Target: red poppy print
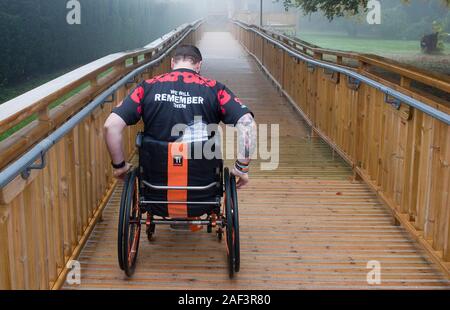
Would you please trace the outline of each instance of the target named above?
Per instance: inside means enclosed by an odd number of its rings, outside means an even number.
[[[212,80],[206,80],[205,83],[206,85],[212,88],[212,87],[216,86],[217,82],[218,81]]]
[[[200,84],[200,85],[204,84],[204,82],[198,75],[191,73],[187,72],[183,72],[183,79],[184,83],[189,84],[195,83],[196,84]]]
[[[180,72],[172,72],[170,73],[161,75],[146,81],[147,84],[153,84],[159,82],[176,82],[181,74]]]
[[[131,98],[134,102],[139,104],[143,98],[144,96],[144,89],[143,87],[140,87],[136,88],[131,96]]]
[[[229,102],[231,98],[231,95],[225,90],[220,90],[218,93],[218,99],[221,106],[223,106]]]

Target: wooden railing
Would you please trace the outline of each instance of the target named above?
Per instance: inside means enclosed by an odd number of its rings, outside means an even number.
[[[402,224],[429,253],[433,259],[449,274],[450,258],[450,130],[448,122],[440,120],[425,112],[429,106],[449,120],[450,104],[444,98],[450,94],[450,77],[425,72],[374,56],[330,51],[298,42],[284,36],[234,21],[232,25],[234,35],[257,61],[312,128],[312,132],[327,141],[354,169],[356,178],[362,178],[390,208],[398,224]],[[424,108],[415,108],[386,96],[385,92],[357,79],[351,79],[338,71],[322,68],[305,60],[313,60],[351,70],[372,81],[378,82],[422,103]],[[384,69],[389,76],[396,75],[400,78],[395,82],[375,74],[370,69],[373,65]],[[440,92],[440,96],[413,89],[412,83],[420,83]],[[358,67],[345,66],[345,59],[357,61]],[[303,58],[291,56],[300,53]]]
[[[59,288],[64,283],[67,272],[66,264],[77,256],[101,214],[116,184],[112,176],[109,156],[103,141],[103,124],[114,106],[118,104],[139,81],[170,70],[170,56],[162,54],[171,47],[182,42],[195,43],[201,35],[202,21],[184,25],[145,47],[138,50],[110,55],[65,75],[0,106],[0,135],[22,122],[32,118],[30,123],[0,143],[0,169],[11,166],[32,147],[67,122],[95,98],[135,69],[160,58],[158,62],[137,75],[130,81],[114,91],[109,101],[103,103],[59,140],[45,153],[46,165],[40,170],[31,170],[28,176],[20,174],[0,190],[0,289],[42,289]],[[126,129],[124,150],[129,158],[134,154],[135,148],[134,142],[139,126]]]
[[[315,59],[349,68],[353,68],[365,74],[369,77],[376,79],[381,78],[383,83],[387,83],[396,89],[402,90],[407,89],[411,90],[444,105],[450,106],[449,102],[450,98],[450,76],[423,70],[372,54],[364,54],[327,49],[311,44],[300,39],[286,36],[277,32],[254,25],[249,25],[239,21],[235,21],[242,26],[258,31],[278,41],[288,48],[312,57]],[[424,93],[422,85],[437,91],[440,94],[433,94],[432,90]],[[260,44],[257,39],[254,44]],[[445,94],[440,93],[439,90],[445,93]]]
[[[268,26],[286,26],[295,27],[297,26],[298,16],[293,13],[277,13],[271,12],[273,13],[263,13],[263,25]],[[234,18],[248,24],[259,24],[260,20],[260,13],[244,12],[240,12],[235,14]]]

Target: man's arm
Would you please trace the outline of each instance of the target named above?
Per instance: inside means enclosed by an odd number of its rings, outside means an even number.
[[[247,113],[238,120],[236,127],[238,130],[238,153],[237,160],[233,169],[232,173],[239,178],[237,185],[238,188],[241,188],[247,185],[249,181],[249,177],[248,175],[250,162],[253,155],[256,149],[257,137],[257,125],[251,113]]]
[[[145,81],[137,86],[122,102],[113,109],[113,113],[109,116],[104,126],[104,136],[107,147],[111,157],[114,170],[114,175],[116,178],[123,179],[131,167],[131,164],[125,162],[125,158],[123,150],[123,132],[126,127],[137,124],[141,118],[143,107],[143,99],[145,95],[145,91],[148,86]]]
[[[104,128],[104,135],[106,144],[114,165],[119,165],[125,162],[125,157],[123,150],[123,132],[127,125],[121,117],[116,114],[112,113],[108,118],[105,123]],[[123,179],[125,175],[131,168],[131,164],[125,163],[125,166],[118,169],[114,169],[114,177],[118,178]]]

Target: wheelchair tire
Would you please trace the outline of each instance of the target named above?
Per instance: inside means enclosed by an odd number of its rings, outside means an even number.
[[[129,278],[134,274],[139,247],[141,227],[141,221],[142,215],[139,202],[139,193],[138,178],[137,176],[138,170],[134,169],[129,175],[125,200],[123,218],[122,250],[123,256],[122,260],[125,273]]]
[[[123,248],[124,232],[124,225],[126,202],[126,198],[128,194],[129,182],[130,174],[127,174],[126,178],[125,179],[123,189],[121,195],[119,214],[118,228],[117,233],[118,233],[117,238],[118,261],[121,270],[124,270],[124,259],[125,255],[123,252],[124,246]]]
[[[232,207],[233,219],[234,239],[234,243],[235,257],[234,268],[235,272],[239,272],[240,268],[240,246],[239,223],[238,200],[236,184],[236,180],[235,176],[231,176],[231,187]]]
[[[234,234],[234,230],[232,208],[232,200],[231,183],[231,179],[229,169],[225,167],[224,172],[225,194],[225,206],[226,226],[225,224],[226,236],[227,256],[229,271],[229,276],[231,280],[234,277],[235,269],[235,257]]]

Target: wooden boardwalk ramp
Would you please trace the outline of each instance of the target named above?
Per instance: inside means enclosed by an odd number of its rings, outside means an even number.
[[[127,279],[118,266],[116,250],[117,223],[121,186],[117,187],[104,212],[102,221],[96,227],[79,258],[82,269],[81,286],[65,286],[65,289],[367,289],[449,289],[449,282],[436,266],[428,260],[427,256],[402,228],[394,225],[391,215],[364,182],[352,181],[352,170],[321,139],[308,137],[309,131],[287,101],[281,97],[253,60],[227,32],[205,33],[200,45],[205,57],[204,75],[222,81],[237,93],[254,111],[259,124],[280,124],[280,165],[276,171],[260,171],[260,161],[254,161],[250,186],[240,192],[241,240],[241,271],[234,280],[228,280],[225,245],[206,232],[190,233],[173,232],[168,228],[158,227],[155,241],[151,243],[142,235],[137,268],[133,278]],[[368,285],[367,278],[369,261],[379,261],[381,268],[381,285]]]

